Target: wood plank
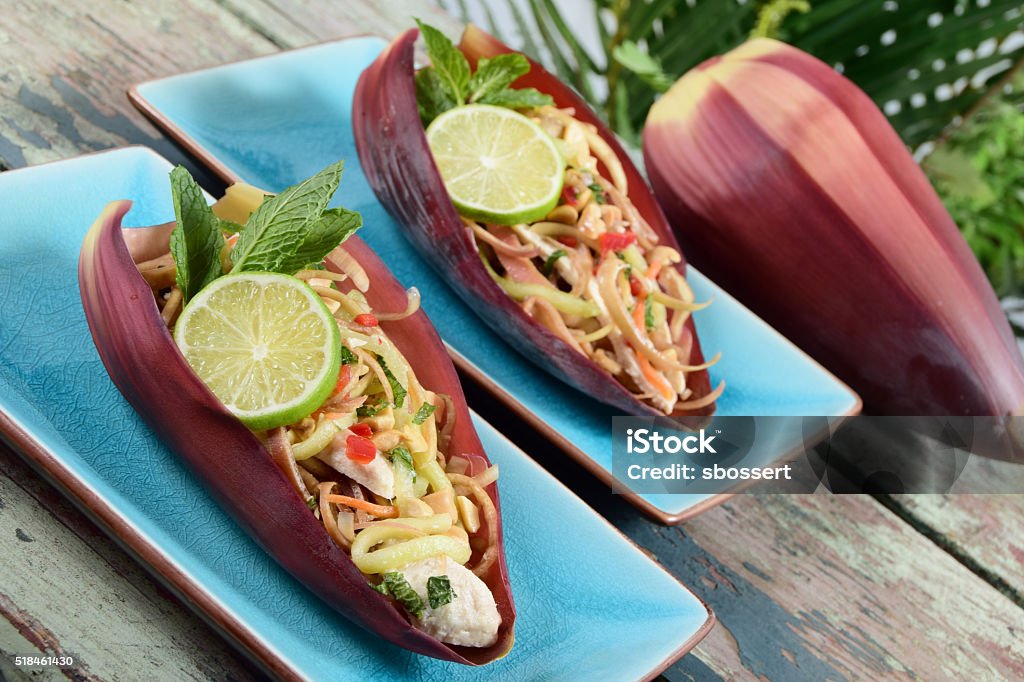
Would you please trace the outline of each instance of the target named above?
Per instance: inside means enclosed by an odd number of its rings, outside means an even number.
[[[1024,612],[1010,600],[868,496],[799,495],[753,496],[743,495],[678,529],[663,528],[625,518],[619,524],[632,538],[657,554],[663,564],[706,599],[716,611],[720,624],[695,652],[666,675],[671,679],[686,679],[695,667],[709,670],[725,679],[1024,679]]]
[[[158,584],[128,556],[5,446],[0,445],[0,556],[4,556],[0,587],[0,655],[8,669],[0,668],[4,678],[17,679],[11,657],[16,654],[42,653],[75,657],[75,680],[136,679],[144,669],[146,678],[188,680],[251,680],[259,676],[215,633]],[[57,679],[58,670],[34,671],[32,678]]]
[[[6,167],[21,167],[124,144],[146,144],[177,163],[186,157],[134,109],[124,95],[132,83],[272,52],[275,46],[213,0],[187,0],[170,5],[163,3],[126,3],[115,0],[97,0],[87,3],[57,3],[46,0],[21,2],[17,11],[0,11],[0,63],[6,65],[0,79],[0,162]]]
[[[370,33],[390,37],[415,25],[414,16],[444,31],[454,38],[461,32],[462,23],[428,0],[366,0],[362,2],[335,3],[328,0],[225,0],[224,4],[282,48],[299,46],[315,41],[320,41],[363,33]]]
[[[1024,536],[1020,531],[1024,517],[1024,494],[999,494],[1008,490],[1024,490],[1024,468],[1021,464],[973,458],[955,485],[951,495],[894,495],[889,502],[895,512],[903,517],[1024,608]],[[957,489],[973,491],[969,493],[957,493]]]

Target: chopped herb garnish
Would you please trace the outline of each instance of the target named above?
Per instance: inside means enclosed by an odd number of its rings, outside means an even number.
[[[435,405],[428,403],[423,403],[413,417],[412,422],[417,425],[423,424],[433,413],[436,409]]]
[[[356,411],[358,416],[363,417],[372,417],[387,408],[390,404],[385,401],[381,401],[381,402],[374,404],[360,406]]]
[[[379,584],[368,583],[370,587],[379,593],[386,596],[391,596],[386,583],[383,582]]]
[[[390,595],[400,603],[409,613],[418,618],[422,616],[424,606],[421,598],[415,591],[401,573],[397,572],[388,572],[383,575],[383,584],[390,593]]]
[[[653,294],[648,294],[645,300],[645,326],[647,330],[651,330],[654,328],[655,324],[653,308]]]
[[[589,185],[588,184],[588,188],[594,192],[594,198],[597,203],[602,205],[606,203],[605,193],[603,188],[600,184],[594,183]]]
[[[436,609],[449,603],[458,596],[452,588],[448,576],[443,575],[429,577],[427,581],[427,586],[428,600],[431,608]]]
[[[358,358],[347,346],[342,346],[340,355],[341,357],[341,365],[347,365],[354,364],[358,362]]]
[[[631,277],[632,267],[629,263],[624,253],[620,250],[614,252],[617,258],[626,263],[626,267],[624,271],[627,280]]]
[[[393,462],[398,461],[402,463],[410,469],[414,471],[414,465],[412,456],[409,450],[404,445],[400,445],[391,450],[389,454]]]
[[[542,270],[545,275],[550,275],[557,260],[568,255],[564,249],[558,249],[549,255],[542,266]]]
[[[315,511],[318,507],[318,503],[316,499],[310,496],[306,501],[307,507],[309,507],[311,511]]]
[[[378,362],[392,389],[394,400],[394,406],[397,408],[402,408],[407,392],[388,367],[382,357],[378,355]]]

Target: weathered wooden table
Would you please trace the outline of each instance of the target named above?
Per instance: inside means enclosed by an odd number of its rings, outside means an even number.
[[[988,495],[868,497],[864,496],[740,496],[677,529],[654,526],[543,440],[526,435],[515,440],[714,607],[720,623],[702,644],[664,675],[671,680],[750,679],[1024,679],[1024,496]],[[331,2],[327,0],[188,0],[157,2],[27,0],[5,3],[0,16],[0,161],[4,170],[130,143],[144,144],[191,169],[212,192],[221,188],[134,110],[123,95],[129,84],[353,33],[375,32],[390,36],[419,16],[456,34],[458,23],[424,0]],[[0,642],[0,679],[28,679],[30,675],[15,668],[9,654],[35,651],[76,653],[81,664],[73,679],[250,679],[261,675],[157,583],[11,451],[0,444]],[[472,405],[508,434],[527,433],[491,408],[484,394],[469,389]],[[32,679],[61,676],[51,671],[31,674]]]

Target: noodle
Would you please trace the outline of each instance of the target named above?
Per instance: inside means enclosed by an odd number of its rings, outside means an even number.
[[[381,321],[395,321],[404,319],[414,314],[419,310],[421,299],[419,291],[416,287],[411,287],[406,291],[407,297],[407,305],[404,311],[393,313],[383,313],[379,312],[375,314],[376,318]]]
[[[183,299],[182,291],[175,285],[171,290],[161,312],[161,316],[164,322],[168,327],[172,327],[182,307]]]
[[[687,374],[705,371],[719,360],[720,354],[701,364],[687,364],[694,338],[687,325],[691,314],[710,305],[710,301],[697,303],[678,266],[683,260],[675,249],[658,244],[659,237],[628,198],[628,180],[622,162],[594,126],[575,118],[573,110],[544,106],[525,113],[559,141],[567,162],[561,199],[545,218],[534,223],[504,226],[485,224],[460,216],[477,244],[479,255],[489,275],[525,312],[574,351],[587,356],[619,381],[636,396],[667,414],[706,406],[715,399],[693,399]]]
[[[497,558],[498,548],[497,544],[498,520],[496,509],[489,495],[480,484],[473,478],[464,474],[449,473],[448,478],[455,485],[464,487],[471,492],[479,507],[483,512],[487,530],[487,545],[478,562],[472,569],[477,576],[484,576]]]

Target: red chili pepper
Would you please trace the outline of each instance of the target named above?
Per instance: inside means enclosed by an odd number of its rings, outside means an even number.
[[[373,442],[363,437],[356,435],[349,435],[346,440],[346,454],[348,458],[358,463],[367,464],[373,461],[376,456],[376,447]]]
[[[352,320],[357,324],[368,327],[376,327],[379,323],[375,315],[368,313],[356,315]]]
[[[351,378],[351,374],[349,365],[342,365],[334,390],[330,396],[333,397],[340,395],[345,389]]]
[[[355,423],[348,427],[348,430],[358,436],[365,438],[369,438],[373,435],[373,431],[369,424],[363,423]]]
[[[634,297],[640,297],[646,293],[646,288],[644,284],[638,279],[634,276],[630,276],[630,291]]]
[[[561,236],[556,238],[556,241],[564,245],[574,248],[578,245],[578,239],[574,237],[566,236]]]
[[[608,251],[620,251],[633,244],[636,240],[636,236],[633,232],[621,233],[610,233],[606,232],[601,234],[599,240],[601,253],[603,257]]]
[[[570,186],[564,186],[562,192],[562,196],[564,200],[567,205],[575,207],[578,200],[578,196],[574,189]]]

